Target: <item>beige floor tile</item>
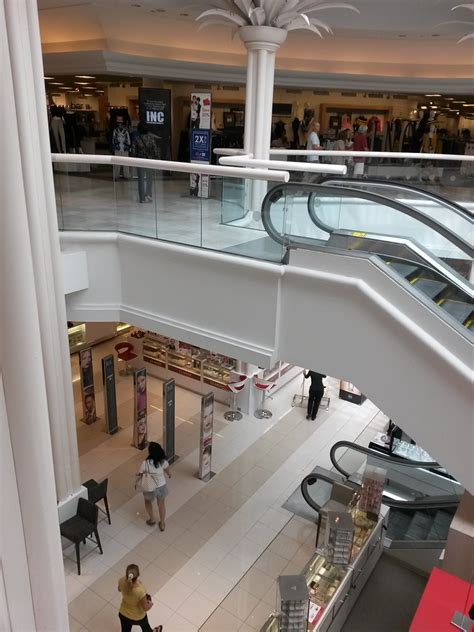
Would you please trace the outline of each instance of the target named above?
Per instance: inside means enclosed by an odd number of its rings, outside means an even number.
[[[221,480],[221,475],[219,474],[216,478],[212,480],[203,488],[202,492],[215,500],[222,498],[228,492],[231,485],[224,480],[225,479]]]
[[[270,546],[270,550],[279,555],[285,558],[290,561],[294,558],[294,556],[300,547],[300,543],[288,536],[283,534],[279,534],[273,541]]]
[[[212,614],[216,607],[213,601],[209,600],[201,594],[196,592],[191,594],[179,608],[179,615],[198,627],[202,625]]]
[[[169,545],[163,542],[161,536],[161,532],[157,531],[157,532],[152,534],[147,537],[140,543],[134,548],[134,551],[146,559],[150,561],[154,561],[158,557],[167,549]]]
[[[198,627],[185,619],[175,612],[173,616],[166,624],[166,632],[198,632]]]
[[[216,573],[211,572],[201,583],[197,588],[197,592],[215,603],[216,606],[220,604],[227,595],[234,587],[234,583],[224,578]]]
[[[257,598],[239,586],[232,590],[222,603],[220,606],[238,618],[244,623],[259,602]]]
[[[269,545],[275,537],[277,535],[277,531],[260,522],[256,522],[256,523],[246,534],[246,538],[258,544]]]
[[[189,560],[189,556],[178,550],[174,546],[170,546],[154,560],[153,564],[171,576],[172,576],[184,566]]]
[[[142,572],[150,562],[150,561],[138,554],[134,550],[130,551],[122,558],[115,564],[111,568],[111,570],[115,571],[121,575],[121,576],[125,576],[126,567],[130,564],[137,564]]]
[[[281,572],[283,568],[287,565],[288,561],[285,559],[269,550],[266,550],[258,560],[255,564],[255,567],[262,571],[271,577],[276,578]]]
[[[159,591],[171,578],[171,575],[152,563],[141,573],[141,580],[146,588],[148,593],[152,595]]]
[[[301,544],[305,543],[311,536],[314,541],[316,534],[316,525],[306,521],[303,523],[299,521],[292,519],[285,527],[282,533],[296,540]]]
[[[193,593],[193,589],[179,581],[173,578],[171,578],[165,585],[165,586],[155,593],[157,599],[158,599],[174,611],[178,611],[183,602]]]
[[[200,629],[200,632],[236,632],[242,624],[242,621],[222,608],[218,608],[204,624]]]
[[[104,608],[91,619],[87,624],[87,630],[90,632],[103,632],[106,630],[118,630],[120,625],[118,614],[118,609],[111,604],[107,604]]]
[[[148,535],[148,531],[134,524],[130,524],[124,529],[120,532],[114,536],[114,539],[125,546],[131,550],[142,541]]]
[[[187,529],[192,525],[200,518],[202,514],[198,511],[190,507],[186,505],[182,507],[172,515],[172,525],[177,524],[185,529]]]
[[[174,577],[195,590],[198,590],[203,581],[207,578],[211,571],[203,565],[195,562],[191,558],[180,570],[175,573]]]
[[[247,623],[243,623],[243,625],[239,628],[238,632],[254,632],[254,628],[250,627]]]
[[[203,515],[193,526],[193,532],[199,537],[205,540],[210,539],[218,530],[222,526],[220,521],[216,521],[213,515],[209,513],[210,514]]]
[[[173,544],[173,542],[185,532],[184,528],[178,525],[170,525],[167,519],[166,524],[166,529],[164,532],[160,532],[160,539],[166,544]]]
[[[260,630],[269,617],[272,611],[272,608],[268,606],[269,605],[262,601],[261,600],[255,608],[246,621],[248,625],[256,630]]]
[[[197,535],[192,531],[186,531],[174,541],[173,546],[174,547],[187,555],[191,558],[207,541]]]
[[[237,583],[248,569],[249,563],[233,555],[228,554],[217,566],[215,572],[232,582]]]
[[[85,625],[108,604],[106,600],[105,600],[90,589],[86,589],[75,599],[69,604],[69,612],[73,618],[84,625]]]
[[[111,601],[118,593],[118,582],[121,576],[121,574],[113,570],[109,570],[106,574],[103,575],[88,587],[101,597],[107,601]]]
[[[201,491],[196,494],[189,500],[187,504],[188,506],[202,514],[206,514],[211,506],[215,504],[215,500],[211,495],[207,494],[203,491]]]
[[[83,629],[83,624],[79,622],[70,615],[69,616],[69,632],[81,632]]]
[[[248,501],[250,497],[250,495],[242,492],[240,489],[232,488],[222,499],[223,502],[236,510],[238,509]]]
[[[293,514],[291,514],[285,510],[281,510],[270,508],[259,518],[259,522],[263,523],[277,531],[285,527],[291,518]]]
[[[257,598],[261,599],[275,582],[274,579],[258,569],[259,568],[252,567],[240,581],[239,586]]]
[[[277,606],[277,597],[278,587],[277,580],[273,580],[271,586],[267,590],[263,596],[261,600],[267,604],[272,609]]]
[[[173,610],[166,605],[153,595],[152,596],[154,605],[149,617],[150,625],[154,626],[166,624],[175,614]]]

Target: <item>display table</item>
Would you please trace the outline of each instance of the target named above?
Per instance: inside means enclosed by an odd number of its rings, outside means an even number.
[[[410,627],[410,632],[452,632],[457,629],[450,623],[453,616],[456,611],[467,614],[474,600],[474,588],[471,592],[471,600],[468,599],[469,591],[472,586],[467,582],[434,567],[427,584]],[[467,604],[467,611],[463,610]]]
[[[361,591],[368,579],[382,553],[383,547],[383,535],[382,531],[385,520],[388,515],[388,508],[384,507],[382,513],[377,522],[369,521],[363,512],[359,512],[361,517],[356,519],[351,562],[348,566],[330,563],[324,556],[317,552],[313,556],[303,571],[310,594],[310,601],[308,617],[308,631],[315,632],[325,632],[329,629],[334,632],[341,629]],[[279,632],[279,621],[275,616],[271,616],[260,632]]]

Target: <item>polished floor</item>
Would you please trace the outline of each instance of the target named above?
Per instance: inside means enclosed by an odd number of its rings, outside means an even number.
[[[181,457],[173,466],[167,505],[168,515],[165,533],[146,525],[142,496],[134,492],[134,475],[145,455],[131,446],[133,406],[131,377],[117,376],[120,432],[112,437],[104,433],[99,359],[111,352],[116,340],[93,347],[99,420],[91,427],[80,422],[80,402],[76,408],[82,480],[109,477],[112,524],[101,522],[99,526],[105,554],[92,549],[83,559],[81,576],[77,575],[73,549],[64,543],[64,563],[72,632],[99,632],[119,630],[118,613],[120,598],[116,585],[127,564],[133,562],[140,566],[143,581],[155,604],[149,615],[152,625],[163,624],[165,632],[214,632],[259,630],[276,605],[276,579],[278,575],[302,571],[311,554],[316,525],[281,508],[303,477],[317,465],[330,467],[329,449],[336,440],[345,439],[367,444],[375,432],[386,426],[387,418],[368,400],[360,407],[338,399],[339,380],[328,377],[328,389],[331,400],[329,411],[321,410],[315,422],[306,421],[304,409],[291,406],[293,395],[301,391],[301,375],[279,390],[269,404],[274,416],[266,421],[245,415],[242,421],[231,423],[224,420],[225,405],[216,405],[212,470],[217,474],[208,484],[197,479],[200,407],[200,395],[177,388],[177,454]],[[150,439],[161,440],[161,381],[149,378]],[[80,400],[77,356],[72,356],[72,365],[76,402]]]

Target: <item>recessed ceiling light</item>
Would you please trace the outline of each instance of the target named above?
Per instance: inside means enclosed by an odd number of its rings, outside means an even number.
[[[95,76],[83,75],[75,75],[76,78],[83,79],[96,79],[96,77]]]
[[[75,81],[74,84],[85,86],[89,85],[88,82],[85,82]]]
[[[44,80],[53,80],[56,78],[52,77],[44,76]]]
[[[474,107],[474,103],[468,103],[470,104],[464,103],[463,107]]]
[[[464,100],[453,100],[453,103],[460,104],[464,104],[467,102]]]
[[[420,105],[420,109],[425,110],[427,109],[427,106],[423,106],[425,105],[421,106]]]
[[[455,99],[452,97],[445,97],[444,96],[445,100],[449,101],[453,101]]]
[[[51,82],[50,85],[58,86],[62,86],[65,84],[62,82]]]
[[[83,95],[86,97],[91,97],[94,95],[87,93]]]
[[[443,95],[439,94],[425,94],[425,97],[440,97]]]

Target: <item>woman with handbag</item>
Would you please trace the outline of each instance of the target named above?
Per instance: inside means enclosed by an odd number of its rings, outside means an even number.
[[[145,503],[145,508],[148,514],[149,518],[146,523],[151,526],[156,524],[154,517],[153,502],[156,498],[157,502],[159,515],[159,527],[161,531],[165,531],[165,520],[166,514],[165,499],[168,494],[168,488],[166,484],[165,474],[171,479],[171,475],[168,461],[161,445],[155,442],[150,442],[148,448],[149,453],[147,458],[140,467],[137,477],[137,486],[143,494]]]
[[[122,594],[122,600],[119,611],[119,616],[121,624],[121,632],[131,632],[133,626],[136,625],[140,627],[143,632],[162,632],[162,626],[151,627],[148,620],[147,612],[153,606],[153,602],[139,578],[139,567],[135,564],[127,565],[125,577],[121,577],[118,583],[118,589]]]

